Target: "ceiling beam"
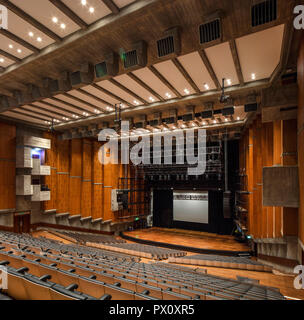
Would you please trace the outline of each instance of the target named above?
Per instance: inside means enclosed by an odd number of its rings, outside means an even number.
[[[60,111],[70,114],[72,111],[58,106],[45,101],[39,101],[39,104],[42,104],[48,107],[51,107]],[[79,118],[84,118],[82,114],[81,115],[76,112],[77,116],[81,117]],[[29,104],[29,105],[33,106],[37,107],[36,106],[40,108],[41,107],[33,104]],[[84,112],[79,110],[78,110],[80,112]]]
[[[54,97],[50,98],[50,99],[62,104],[66,105],[77,110],[81,112],[81,113],[86,112],[89,114],[93,115],[93,112],[90,111],[81,107],[75,105],[71,103],[65,101],[57,97]]]
[[[144,82],[135,75],[134,73],[130,72],[126,74],[138,84],[144,88],[148,91],[154,96],[158,98],[161,101],[165,101],[165,99],[150,87]]]
[[[155,67],[151,65],[151,66],[148,67],[151,72],[173,92],[178,98],[182,98],[182,96],[171,84],[165,77],[163,77]]]
[[[22,19],[26,21],[36,28],[37,29],[45,34],[57,42],[59,42],[62,40],[59,36],[49,29],[35,19],[15,5],[9,1],[7,0],[0,0],[0,4],[4,5],[8,9],[14,13]]]
[[[19,58],[15,57],[15,56],[10,54],[5,51],[0,49],[0,55],[2,55],[7,58],[15,62],[18,62],[23,61]]]
[[[126,92],[130,95],[132,96],[143,103],[145,105],[149,104],[148,103],[146,100],[140,97],[132,91],[127,88],[121,84],[117,81],[112,78],[108,80],[114,85],[118,87],[122,90]]]
[[[235,39],[231,39],[229,43],[233,59],[237,74],[239,82],[242,85],[244,85],[244,79],[240,62],[237,48],[236,44]]]
[[[44,117],[47,117],[49,119],[56,119],[62,121],[62,117],[58,116],[53,116],[43,113],[42,113],[38,111],[31,110],[24,107],[20,107],[16,109],[13,110],[18,111],[18,110],[30,112],[35,114],[36,115]],[[50,112],[49,110],[48,112]]]
[[[98,110],[102,112],[104,112],[104,110],[86,101],[72,95],[68,93],[62,93],[62,95],[74,100],[78,102],[86,105],[94,109]]]
[[[205,52],[205,50],[199,50],[198,52],[207,69],[209,74],[213,81],[218,91],[219,90],[221,89],[221,86],[216,75],[210,62]]]
[[[94,83],[90,85],[92,86],[101,92],[110,96],[114,99],[117,100],[122,103],[132,108],[134,107],[134,106],[125,100],[116,95],[109,91],[105,89]]]
[[[18,37],[9,31],[5,29],[0,29],[0,34],[19,44],[24,47],[35,53],[39,53],[40,51],[39,49],[22,39]]]
[[[63,113],[60,113],[56,111],[41,107],[42,106],[38,106],[33,104],[30,104],[26,105],[32,108],[46,112],[51,113],[57,116],[62,118],[63,117],[70,117]]]
[[[47,119],[52,119],[50,118],[41,118],[36,116],[30,115],[26,113],[19,111],[15,109],[16,110],[11,110],[7,111],[10,112],[21,115],[22,116],[27,116],[27,117],[35,119],[41,121],[47,121]]]
[[[114,0],[101,0],[111,11],[114,14],[118,14],[120,11],[119,7],[112,1]]]
[[[80,88],[76,90],[83,94],[98,101],[103,104],[106,104],[108,106],[114,107],[113,104],[110,103],[90,93]]]
[[[85,22],[76,14],[60,0],[48,0],[63,13],[74,22],[82,29],[84,29],[84,30],[88,28],[88,24]]]
[[[172,61],[177,68],[191,86],[196,93],[200,93],[201,92],[200,90],[191,77],[180,62],[177,58],[173,58]]]

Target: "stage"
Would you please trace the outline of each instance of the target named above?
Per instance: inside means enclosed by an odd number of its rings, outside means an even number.
[[[146,244],[151,244],[171,248],[178,248],[189,252],[213,254],[218,254],[236,256],[241,253],[250,253],[251,249],[247,245],[236,241],[233,236],[224,235],[220,235],[203,232],[176,229],[158,228],[154,227],[147,229],[142,229],[129,232],[124,232],[122,235],[125,239]]]

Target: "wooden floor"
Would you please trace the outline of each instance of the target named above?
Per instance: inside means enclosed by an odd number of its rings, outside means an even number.
[[[175,229],[152,228],[148,229],[137,230],[130,232],[124,232],[125,235],[144,240],[148,240],[158,242],[173,244],[196,248],[205,249],[215,250],[236,251],[250,251],[250,249],[247,245],[240,243],[235,240],[233,236],[225,236],[207,233],[203,232],[199,232]]]

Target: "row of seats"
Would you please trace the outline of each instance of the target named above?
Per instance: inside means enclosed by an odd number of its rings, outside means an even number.
[[[46,240],[32,238],[29,242],[29,236],[4,236],[0,233],[1,245],[0,260],[8,261],[10,266],[16,269],[26,270],[26,274],[39,278],[48,275],[50,281],[61,288],[77,290],[76,294],[82,294],[79,299],[83,297],[97,299],[105,296],[117,300],[129,300],[138,299],[153,300],[157,299],[170,300],[204,299],[211,300],[248,300],[283,299],[282,295],[275,289],[212,276],[189,268],[170,265],[165,263],[140,263],[131,259],[119,260],[109,255],[100,254],[98,249],[94,250],[82,246],[68,245],[63,246],[66,250],[62,251],[62,244],[53,242],[48,250],[40,251],[39,246]],[[39,245],[29,245],[28,243],[37,241]],[[23,241],[27,243],[24,247]]]
[[[187,253],[182,251],[162,248],[148,245],[130,243],[112,244],[100,244],[89,242],[85,243],[89,246],[112,251],[124,253],[145,258],[157,260],[164,260],[170,257],[184,257]]]
[[[216,267],[228,268],[237,269],[241,269],[253,271],[258,271],[271,272],[272,268],[264,265],[256,261],[252,260],[248,258],[240,257],[223,256],[217,255],[211,255],[201,254],[199,255],[194,255],[180,258],[174,257],[169,258],[168,262],[173,263],[182,264],[203,266]]]
[[[126,241],[122,239],[117,239],[116,237],[108,235],[96,234],[89,234],[77,232],[68,231],[64,231],[60,230],[61,231],[51,231],[53,232],[60,236],[69,240],[70,239],[76,240],[78,244],[84,244],[87,242],[101,243],[110,244],[114,244],[125,243]]]

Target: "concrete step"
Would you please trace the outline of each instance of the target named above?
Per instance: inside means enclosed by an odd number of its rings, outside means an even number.
[[[68,212],[66,213],[62,213],[56,214],[56,216],[54,217],[59,218],[64,218],[69,216],[71,214]]]
[[[81,217],[81,215],[71,215],[71,217],[70,215],[68,219],[71,220],[80,219]]]
[[[93,219],[91,222],[92,224],[101,223],[103,219],[101,218],[97,218],[99,219]]]

